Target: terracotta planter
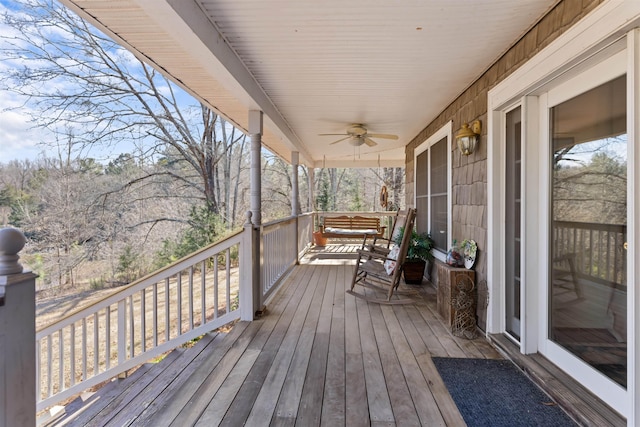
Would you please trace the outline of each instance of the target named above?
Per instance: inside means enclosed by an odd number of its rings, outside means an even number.
[[[417,261],[411,261],[405,262],[403,268],[403,272],[405,283],[410,284],[421,284],[423,279],[426,262],[423,260],[419,260]]]
[[[316,231],[314,232],[313,233],[313,240],[315,245],[320,246],[325,246],[327,242],[327,238],[322,236],[322,234],[320,231]]]

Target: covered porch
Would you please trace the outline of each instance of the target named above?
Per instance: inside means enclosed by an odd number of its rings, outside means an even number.
[[[135,298],[144,302],[176,285],[177,310],[189,319],[187,333],[177,327],[181,341],[239,319],[241,320],[225,339],[209,336],[196,345],[200,362],[219,358],[217,363],[192,363],[180,371],[186,374],[172,389],[173,376],[165,387],[150,385],[160,393],[143,404],[136,399],[143,392],[133,388],[115,392],[113,425],[128,419],[127,407],[141,410],[139,423],[199,421],[206,426],[210,416],[231,424],[296,422],[305,425],[312,418],[330,425],[334,414],[349,424],[404,423],[457,425],[460,417],[432,369],[431,357],[443,356],[486,358],[498,357],[485,340],[462,341],[451,336],[435,311],[433,291],[427,287],[411,307],[380,307],[346,297],[350,264],[331,254],[312,253],[298,266],[298,255],[308,244],[312,225],[308,217],[300,216],[296,189],[292,201],[292,217],[277,224],[262,224],[260,209],[260,152],[264,146],[277,153],[294,166],[294,190],[298,167],[406,167],[406,206],[415,206],[424,216],[420,220],[421,231],[438,231],[442,238],[439,254],[443,259],[454,238],[474,237],[482,251],[475,269],[492,291],[488,309],[476,313],[480,326],[495,343],[585,425],[621,425],[638,423],[637,96],[640,77],[640,12],[632,0],[523,2],[505,9],[503,2],[487,1],[467,16],[467,24],[442,26],[442,22],[459,22],[456,8],[440,5],[398,8],[353,2],[345,13],[344,5],[338,2],[320,10],[303,3],[286,11],[272,3],[152,0],[117,1],[117,7],[104,2],[65,0],[65,4],[169,75],[252,137],[251,213],[242,233],[132,287],[131,293],[106,302],[99,309],[104,311],[79,315],[58,328],[40,332],[38,345],[47,346],[49,362],[63,336],[80,336],[104,319],[107,331],[117,323],[117,342],[113,339],[121,370],[128,370],[150,355],[144,352],[145,342],[158,353],[180,345],[169,326],[145,336],[145,315],[140,315],[143,333],[134,331]],[[628,117],[630,244],[622,249],[630,285],[613,318],[626,323],[624,375],[628,382],[623,388],[557,346],[547,324],[555,258],[548,259],[555,224],[549,214],[552,140],[540,143],[540,135],[550,135],[548,120],[554,86],[566,90],[563,97],[589,89],[585,69],[605,80],[627,75],[623,89],[633,107],[616,118]],[[209,316],[203,302],[200,325],[193,307],[194,278],[205,288],[205,267],[226,261],[226,303]],[[456,132],[466,121],[484,123],[476,138],[479,148],[469,156],[456,148]],[[106,371],[99,370],[98,356],[92,366],[90,354],[76,367],[83,379],[95,369],[95,382],[117,374],[106,361]],[[49,380],[48,389],[37,397],[44,408],[59,376],[63,394],[65,368],[37,372]],[[233,251],[239,252],[238,293],[232,293]],[[526,154],[523,159],[508,151],[505,130],[509,117],[515,153]],[[228,350],[208,350],[207,340],[221,340]],[[252,320],[264,300],[273,297],[260,319]],[[140,333],[144,356],[138,353],[133,339]],[[387,135],[384,141],[368,141],[368,135]],[[504,217],[515,227],[506,233]],[[566,102],[556,90],[556,102]],[[506,178],[508,170],[519,180]]]
[[[67,413],[49,425],[244,425],[438,425],[464,425],[464,421],[432,362],[432,357],[485,358],[502,358],[483,336],[471,341],[454,337],[436,312],[435,290],[425,281],[421,287],[411,286],[416,292],[414,304],[401,306],[380,306],[346,294],[353,272],[353,251],[358,245],[330,244],[323,248],[312,248],[286,278],[280,290],[262,317],[252,322],[239,321],[227,334],[208,333],[190,349],[174,351],[155,366],[143,365],[129,379],[113,381],[90,397],[74,413],[73,404],[68,406]]]

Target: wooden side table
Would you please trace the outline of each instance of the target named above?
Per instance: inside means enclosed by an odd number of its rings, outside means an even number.
[[[465,275],[475,282],[475,271],[464,268],[453,267],[439,261],[437,264],[438,283],[437,294],[437,310],[444,320],[446,325],[451,326],[454,320],[455,312],[452,302],[456,295],[456,289],[455,287],[457,283],[456,278],[459,275]]]

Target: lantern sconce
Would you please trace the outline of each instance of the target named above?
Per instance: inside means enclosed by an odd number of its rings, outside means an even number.
[[[470,127],[468,123],[463,124],[461,129],[456,133],[455,138],[457,142],[461,154],[467,156],[474,152],[477,144],[479,142],[481,130],[481,124],[480,120],[475,120]]]

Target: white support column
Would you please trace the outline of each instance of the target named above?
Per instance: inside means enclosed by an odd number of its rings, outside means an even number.
[[[251,215],[250,219],[252,227],[251,231],[252,269],[252,305],[254,314],[262,311],[262,290],[261,269],[262,265],[261,246],[261,225],[262,221],[261,208],[261,138],[263,130],[263,115],[262,111],[253,110],[249,112],[249,131],[251,142],[251,178],[250,176]]]
[[[261,215],[261,150],[262,146],[261,142],[261,138],[263,130],[263,115],[262,111],[253,110],[249,112],[249,131],[251,142],[250,182],[250,206],[252,213],[252,224],[255,226],[261,226]]]
[[[299,152],[295,151],[291,153],[292,175],[292,192],[291,196],[292,200],[292,216],[296,216],[300,215],[301,211],[300,207],[299,188],[299,181],[298,177],[299,169]]]
[[[308,186],[309,190],[308,193],[309,201],[309,205],[310,211],[314,211],[315,209],[314,190],[315,172],[315,168],[313,167],[309,167],[308,170]]]
[[[30,272],[23,272],[23,268],[18,262],[18,253],[24,246],[26,239],[20,231],[12,228],[0,229],[0,427],[23,426],[36,426],[36,393],[35,324],[35,281],[36,275]]]

